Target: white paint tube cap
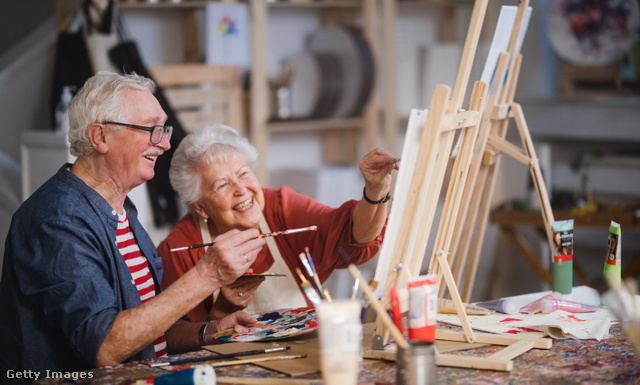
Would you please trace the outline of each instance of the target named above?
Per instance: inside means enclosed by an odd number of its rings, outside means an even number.
[[[508,314],[516,314],[520,312],[520,308],[521,308],[519,304],[516,300],[510,299],[504,299],[501,304],[505,313]]]
[[[541,312],[547,314],[557,310],[558,304],[557,300],[551,299],[543,299],[540,304],[541,310]]]

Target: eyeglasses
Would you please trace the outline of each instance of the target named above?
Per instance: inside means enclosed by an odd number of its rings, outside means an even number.
[[[161,142],[163,135],[166,135],[167,140],[170,140],[173,130],[173,126],[167,126],[157,125],[148,127],[130,124],[108,121],[100,123],[102,124],[117,125],[150,132],[150,142],[153,144],[157,144]]]

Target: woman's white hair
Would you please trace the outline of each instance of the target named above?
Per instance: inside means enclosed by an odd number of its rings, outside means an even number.
[[[107,121],[126,121],[129,117],[127,106],[122,103],[121,92],[126,89],[149,90],[152,94],[155,90],[155,84],[152,80],[136,74],[121,75],[107,71],[101,71],[88,79],[72,100],[69,107],[69,121],[70,125],[69,138],[71,155],[78,156],[87,155],[94,150],[88,137],[88,129],[93,123]]]
[[[228,126],[220,124],[206,126],[184,137],[173,154],[169,173],[170,183],[185,204],[191,209],[193,204],[201,202],[201,175],[199,171],[199,166],[223,162],[229,158],[235,152],[242,156],[249,166],[253,169],[256,164],[258,156],[257,151],[254,146],[234,129]]]

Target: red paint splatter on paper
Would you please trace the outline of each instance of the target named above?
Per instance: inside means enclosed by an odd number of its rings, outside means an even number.
[[[523,321],[522,319],[510,318],[506,318],[498,322],[500,323],[517,322]]]
[[[514,327],[514,328],[510,330],[505,332],[505,333],[512,334],[518,334],[523,332],[527,332],[542,333],[540,330],[524,327]]]

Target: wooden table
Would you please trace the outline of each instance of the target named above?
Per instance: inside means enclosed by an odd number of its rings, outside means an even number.
[[[533,247],[519,234],[518,230],[523,227],[532,227],[537,229],[542,240],[546,238],[543,219],[540,211],[523,211],[499,208],[492,212],[491,222],[499,226],[501,232],[519,252],[526,262],[530,265],[543,281],[551,285],[552,281],[550,270],[541,263],[540,256],[533,251]],[[623,230],[631,229],[640,230],[640,220],[636,217],[635,210],[629,208],[617,210],[613,209],[600,211],[594,214],[582,215],[575,215],[567,211],[554,211],[554,217],[555,221],[570,219],[574,219],[574,228],[581,227],[590,227],[609,228],[611,220],[618,222]],[[636,277],[640,275],[640,253],[636,253],[621,273],[623,277]],[[590,277],[574,258],[574,275],[581,283],[586,285],[590,284]]]
[[[550,350],[531,350],[514,359],[514,370],[509,372],[443,367],[437,367],[438,384],[459,384],[480,383],[503,384],[580,384],[586,382],[595,384],[616,383],[634,384],[640,382],[640,364],[638,356],[618,325],[612,325],[609,339],[599,340],[577,340],[573,339],[555,340]],[[222,367],[215,369],[219,384],[272,384],[285,385],[289,384],[316,385],[322,384],[320,372],[293,378],[280,373],[250,364]],[[151,367],[149,362],[137,362],[111,368],[92,370],[92,380],[78,379],[75,383],[81,384],[98,383],[113,385],[127,384],[139,379],[158,376],[168,371]],[[359,376],[359,384],[395,384],[396,369],[395,362],[371,360],[364,360]],[[491,354],[497,347],[489,346],[470,350],[461,353],[472,355]],[[40,379],[36,384],[62,384],[64,380]],[[189,355],[212,354],[204,350]]]

